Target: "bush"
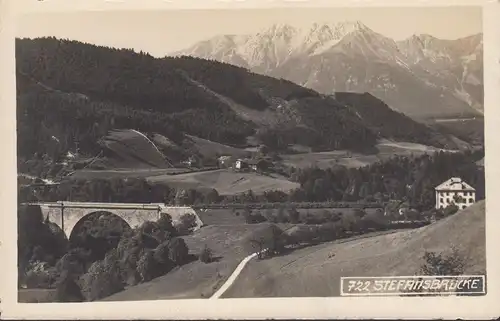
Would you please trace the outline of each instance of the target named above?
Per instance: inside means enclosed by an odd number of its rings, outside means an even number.
[[[452,248],[451,254],[446,254],[442,253],[428,252],[426,251],[423,257],[424,262],[419,270],[422,275],[459,275],[463,274],[466,264],[466,260],[462,254],[455,248]]]
[[[146,282],[151,280],[156,277],[162,275],[161,266],[155,259],[154,255],[154,251],[150,250],[145,250],[142,254],[137,263],[137,271],[139,275],[142,282]]]
[[[284,249],[286,242],[286,236],[283,232],[278,226],[272,224],[263,228],[252,232],[248,239],[249,244],[251,249],[255,252],[255,251],[259,252],[259,257],[262,257],[262,251],[266,249],[268,250],[267,253],[272,254],[277,254],[281,253]]]
[[[176,230],[174,226],[173,227],[172,219],[171,215],[170,215],[166,213],[162,213],[160,218],[157,222],[158,227],[163,231],[169,232],[171,235],[175,234]]]
[[[121,278],[119,265],[118,262],[118,254],[116,250],[112,250],[106,254],[104,260],[94,262],[86,273],[80,278],[81,292],[87,301],[94,301],[108,296],[118,292],[124,290],[124,283]]]
[[[138,261],[143,251],[144,247],[139,236],[134,234],[128,237],[122,238],[119,243],[117,249],[122,280],[129,285],[134,285],[141,280],[136,270]]]
[[[190,234],[197,225],[197,216],[191,213],[187,213],[183,215],[182,215],[180,219],[180,221],[176,228],[178,235],[186,235]]]
[[[184,239],[177,237],[172,239],[171,239],[168,244],[169,253],[169,257],[171,261],[180,266],[184,264],[188,261],[189,257],[189,251]]]
[[[203,249],[199,255],[199,260],[204,263],[211,263],[213,260],[213,252],[206,244]]]
[[[46,262],[31,262],[27,267],[24,280],[27,288],[51,288],[55,282],[57,278],[57,271],[53,268],[49,267]]]
[[[170,258],[169,253],[169,242],[171,241],[166,241],[161,244],[154,250],[154,254],[153,256],[158,265],[157,267],[158,269],[157,276],[163,275],[167,273],[174,268],[175,264]]]
[[[452,215],[458,212],[459,209],[457,205],[453,204],[448,206],[444,209],[443,213],[445,217]]]
[[[80,302],[86,300],[81,292],[79,285],[76,282],[72,275],[65,270],[60,276],[56,283],[56,294],[55,294],[57,302]]]
[[[91,259],[91,254],[90,250],[86,250],[82,248],[77,248],[71,250],[67,253],[57,262],[55,267],[57,271],[60,275],[64,274],[68,274],[71,278],[77,278],[84,274],[87,269],[88,265],[93,263]]]

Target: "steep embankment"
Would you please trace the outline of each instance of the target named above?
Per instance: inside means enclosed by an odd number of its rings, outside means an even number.
[[[485,240],[485,202],[481,201],[471,207],[443,220],[422,228],[335,244],[325,244],[296,251],[288,255],[262,261],[251,261],[223,297],[278,297],[301,296],[339,296],[341,276],[379,276],[412,275],[418,271],[423,262],[422,256],[426,251],[449,252],[454,245],[466,259],[467,263],[465,274],[484,274],[486,269]]]

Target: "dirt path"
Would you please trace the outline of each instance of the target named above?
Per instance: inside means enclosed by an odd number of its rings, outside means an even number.
[[[258,253],[256,252],[244,258],[239,264],[230,276],[226,281],[210,298],[211,299],[219,299],[229,288],[235,281],[246,265],[250,260],[257,256]]]

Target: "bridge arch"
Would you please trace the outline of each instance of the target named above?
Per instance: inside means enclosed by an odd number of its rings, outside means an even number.
[[[69,239],[69,248],[83,248],[89,250],[92,256],[92,260],[99,260],[103,259],[108,251],[117,247],[123,235],[132,229],[130,224],[122,217],[109,211],[101,211],[97,210],[82,217],[75,224],[71,232]]]
[[[72,228],[68,238],[71,244],[74,245],[84,240],[77,239],[82,236],[91,234],[93,228],[95,228],[99,225],[107,225],[108,230],[111,237],[115,236],[119,239],[123,233],[133,228],[130,223],[118,214],[111,211],[103,210],[96,210],[89,213],[79,219]]]

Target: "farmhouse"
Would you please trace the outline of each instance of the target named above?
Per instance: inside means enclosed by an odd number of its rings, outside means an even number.
[[[249,168],[254,171],[260,170],[264,170],[266,169],[268,165],[266,161],[262,159],[258,160],[254,159],[237,159],[234,166],[237,169],[242,169]]]
[[[445,208],[450,205],[455,204],[460,209],[464,209],[471,205],[475,202],[475,189],[460,178],[456,177],[452,177],[435,188],[436,200],[436,209],[440,209]]]
[[[228,155],[224,155],[219,157],[218,160],[219,167],[228,167],[230,166],[232,157]]]
[[[237,169],[243,169],[248,167],[248,162],[246,160],[242,159],[237,159],[234,166]]]

